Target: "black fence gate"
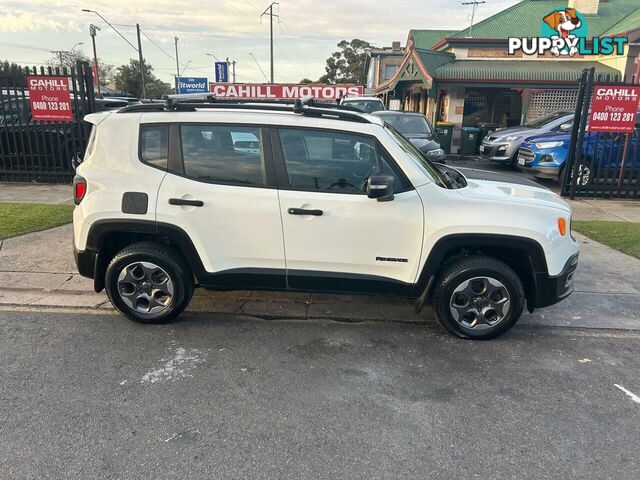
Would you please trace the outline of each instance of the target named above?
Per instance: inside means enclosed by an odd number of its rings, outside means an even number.
[[[14,66],[7,69],[0,68],[0,182],[23,182],[70,183],[74,175],[73,157],[84,152],[90,131],[90,126],[82,120],[85,115],[95,111],[95,100],[91,67],[86,64],[78,64],[75,68],[27,67],[23,68]],[[27,76],[64,76],[69,78],[70,86],[72,117],[72,122],[48,121],[33,121],[31,113],[29,92],[26,80]]]
[[[633,133],[612,133],[590,132],[588,129],[594,85],[618,88],[637,84],[613,82],[595,76],[595,69],[583,71],[580,83],[576,111],[566,165],[563,170],[562,195],[571,197],[617,198],[640,199],[640,150],[639,131],[640,115],[635,114],[635,127]]]

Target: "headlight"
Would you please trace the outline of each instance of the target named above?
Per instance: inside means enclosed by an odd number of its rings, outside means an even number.
[[[521,136],[508,136],[503,140],[509,142],[517,140],[521,138]]]
[[[445,154],[444,150],[440,148],[429,151],[425,153],[428,158],[438,159],[442,158],[446,155]]]
[[[546,149],[559,147],[563,145],[563,141],[557,141],[555,142],[548,142],[534,143],[535,146],[540,149]]]

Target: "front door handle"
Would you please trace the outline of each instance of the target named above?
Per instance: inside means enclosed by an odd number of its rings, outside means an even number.
[[[289,208],[287,213],[294,215],[308,215],[319,216],[323,215],[323,211],[318,209],[309,209],[293,208]]]
[[[171,205],[187,206],[200,207],[204,206],[204,202],[199,200],[195,200],[179,198],[170,198],[168,202]]]

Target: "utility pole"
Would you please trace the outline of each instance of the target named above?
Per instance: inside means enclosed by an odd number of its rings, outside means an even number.
[[[235,60],[231,61],[230,62],[229,57],[226,57],[226,61],[228,68],[231,67],[232,83],[236,83],[236,77],[235,68],[236,62]]]
[[[142,85],[142,94],[143,100],[147,98],[145,81],[144,68],[144,61],[141,43],[140,28],[139,24],[136,22],[137,39],[138,45],[139,61],[140,73]]]
[[[273,84],[274,82],[274,67],[273,44],[273,20],[274,16],[279,17],[280,16],[273,13],[273,6],[278,5],[279,7],[279,2],[272,2],[265,10],[261,15],[261,17],[267,14],[270,18],[270,83]]]
[[[462,2],[462,5],[473,5],[471,19],[470,21],[469,34],[466,38],[471,38],[472,36],[472,30],[476,11],[479,4],[484,4],[487,2],[483,0],[481,1],[475,0],[474,0],[466,2]]]
[[[94,64],[96,83],[98,94],[100,94],[100,80],[98,66],[98,62],[96,46],[96,42],[95,38],[100,27],[90,24],[89,28],[90,34],[92,41],[94,60]]]
[[[178,43],[179,37],[175,36],[174,39],[175,44],[176,66],[176,94],[180,94],[179,87],[180,75],[179,66],[178,47]]]

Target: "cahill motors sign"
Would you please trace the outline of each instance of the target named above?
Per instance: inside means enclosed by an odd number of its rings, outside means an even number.
[[[628,42],[628,37],[593,37],[588,45],[587,38],[588,31],[586,19],[576,10],[572,8],[561,8],[552,11],[542,18],[540,37],[509,37],[508,42],[508,55],[514,55],[517,51],[529,55],[542,55],[548,51],[557,56],[564,55],[573,56],[577,54],[584,55],[623,55],[625,46]]]
[[[355,96],[362,95],[364,91],[364,86],[348,85],[307,85],[285,84],[239,84],[217,83],[209,83],[209,91],[219,98],[254,99],[293,99],[311,96],[318,100],[336,100],[348,96]]]
[[[31,119],[34,121],[54,121],[71,122],[73,119],[73,114],[70,97],[69,78],[65,76],[28,76],[27,81],[31,111]]]
[[[610,85],[596,85],[593,90],[593,94],[587,130],[593,132],[610,132],[633,133],[640,99],[640,86],[622,85],[618,86]]]

